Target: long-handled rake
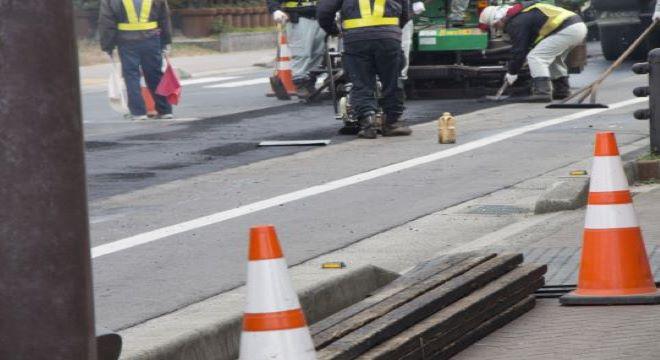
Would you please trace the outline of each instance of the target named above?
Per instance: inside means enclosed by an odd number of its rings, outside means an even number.
[[[658,19],[654,21],[605,72],[591,84],[581,89],[567,98],[555,103],[545,106],[549,109],[572,109],[609,108],[609,106],[601,103],[596,103],[596,98],[598,90],[606,78],[629,57],[650,34],[654,29],[658,23]],[[568,103],[572,100],[577,98],[577,103]],[[590,98],[589,103],[583,103],[588,97]]]

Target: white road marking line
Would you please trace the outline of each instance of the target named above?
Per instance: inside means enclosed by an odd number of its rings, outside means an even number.
[[[205,86],[205,88],[233,88],[253,85],[264,84],[269,83],[270,81],[268,77],[264,78],[261,78],[241,81],[225,83],[222,84]]]
[[[610,109],[591,109],[525,126],[513,129],[434,153],[405,161],[304,189],[277,196],[250,204],[169,226],[97,246],[92,249],[92,257],[95,258],[118,252],[141,245],[164,239],[168,237],[222,222],[260,211],[346,187],[447,158],[503,141],[530,132],[584,118],[608,111],[640,103],[649,100],[645,98],[636,98],[610,105]]]
[[[215,82],[219,82],[237,79],[240,77],[234,76],[227,76],[225,77],[212,77],[200,78],[184,80],[179,83],[184,86],[209,83]]]

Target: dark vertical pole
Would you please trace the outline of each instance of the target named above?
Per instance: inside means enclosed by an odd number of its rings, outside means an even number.
[[[651,153],[660,154],[660,48],[652,50],[649,54],[649,64],[650,68],[649,75],[650,114],[650,133]]]
[[[89,237],[77,56],[71,0],[0,0],[0,359],[96,360]]]

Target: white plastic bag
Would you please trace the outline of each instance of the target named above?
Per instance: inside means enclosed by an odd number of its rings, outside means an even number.
[[[123,115],[128,114],[129,111],[128,106],[126,86],[121,75],[121,71],[114,60],[114,57],[111,56],[112,64],[112,68],[108,84],[108,98],[110,106],[114,111]]]

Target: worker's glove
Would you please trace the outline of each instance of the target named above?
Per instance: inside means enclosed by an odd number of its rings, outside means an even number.
[[[287,14],[280,10],[276,10],[273,14],[273,20],[277,23],[281,24],[285,24],[288,20],[289,18]]]
[[[655,21],[659,21],[660,19],[660,11],[655,11],[652,17],[652,19]]]
[[[163,55],[168,56],[170,55],[171,51],[172,48],[170,44],[166,44],[162,49],[162,51]]]
[[[426,10],[424,2],[420,1],[416,1],[418,2],[414,2],[412,7],[415,15],[419,15],[423,13]]]
[[[518,75],[512,74],[507,73],[504,80],[506,81],[508,85],[512,85],[517,81],[518,77]]]

